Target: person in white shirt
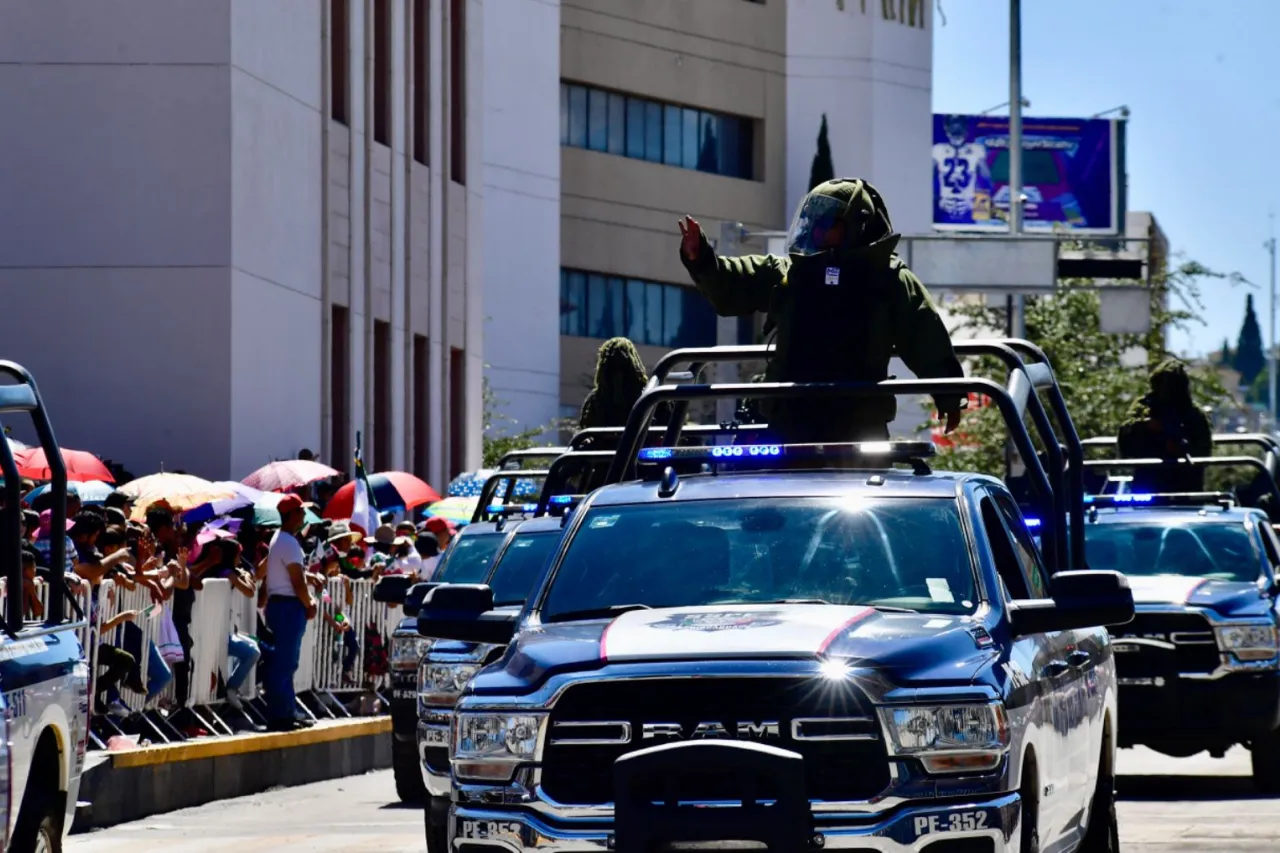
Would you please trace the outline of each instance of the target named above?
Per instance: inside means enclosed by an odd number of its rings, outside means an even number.
[[[304,511],[301,499],[294,495],[286,495],[277,506],[282,520],[281,528],[272,539],[268,553],[265,584],[267,600],[265,616],[274,638],[274,649],[264,678],[270,730],[291,731],[309,725],[296,717],[296,697],[292,681],[300,660],[302,642],[308,620],[316,616],[317,604],[306,582],[304,571],[305,556],[296,535],[304,523]]]

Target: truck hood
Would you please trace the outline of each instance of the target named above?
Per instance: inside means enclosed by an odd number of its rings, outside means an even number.
[[[1272,603],[1255,583],[1231,581],[1174,575],[1144,576],[1129,575],[1128,579],[1136,605],[1168,605],[1202,607],[1211,609],[1224,616],[1262,616],[1268,614]]]
[[[968,617],[886,612],[859,606],[765,604],[650,609],[625,613],[613,619],[548,624],[520,634],[504,661],[505,666],[481,673],[471,686],[476,693],[497,693],[530,689],[555,672],[598,668],[609,665],[668,661],[807,660],[829,657],[842,658],[853,666],[895,671],[894,682],[961,681],[965,683],[996,654],[988,642],[976,638],[977,623]]]

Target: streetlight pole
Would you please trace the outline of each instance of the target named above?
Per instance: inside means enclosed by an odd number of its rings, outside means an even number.
[[[1020,236],[1023,230],[1022,187],[1022,112],[1023,101],[1021,85],[1021,0],[1010,0],[1009,85],[1009,145],[1008,149],[1009,183],[1009,233],[1015,237]],[[1007,331],[1010,336],[1020,338],[1025,335],[1024,320],[1024,297],[1020,294],[1007,298]]]
[[[1277,374],[1276,305],[1277,243],[1274,230],[1274,213],[1271,218],[1271,238],[1264,244],[1270,255],[1269,346],[1267,356],[1269,383],[1269,403],[1270,429],[1273,433],[1277,431],[1276,417],[1277,413]]]

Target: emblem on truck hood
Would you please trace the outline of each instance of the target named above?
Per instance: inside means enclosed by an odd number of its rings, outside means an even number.
[[[782,623],[781,613],[777,611],[757,611],[751,612],[729,611],[707,612],[676,613],[664,619],[650,623],[651,627],[658,629],[677,630],[690,630],[706,632],[776,626]]]

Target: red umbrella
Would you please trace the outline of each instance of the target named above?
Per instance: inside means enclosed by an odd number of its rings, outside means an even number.
[[[285,491],[338,475],[337,470],[317,462],[306,460],[283,460],[269,463],[255,471],[242,480],[243,484],[262,491]]]
[[[68,481],[85,482],[98,480],[110,483],[115,483],[113,475],[103,462],[91,453],[84,451],[61,449],[61,455],[67,471]],[[21,475],[36,480],[47,480],[52,478],[52,472],[49,468],[46,454],[42,447],[32,447],[14,454],[15,461]]]
[[[381,510],[400,507],[408,509],[441,500],[441,496],[428,484],[416,476],[406,472],[391,471],[372,474],[368,477],[369,485],[373,493],[373,500]],[[325,508],[324,517],[332,519],[350,518],[353,510],[355,489],[355,481],[351,481],[337,490]]]

